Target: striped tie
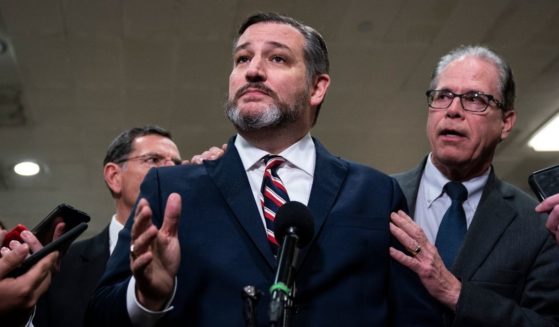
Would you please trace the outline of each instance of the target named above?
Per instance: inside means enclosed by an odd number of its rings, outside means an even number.
[[[266,231],[268,240],[275,256],[278,252],[279,244],[274,235],[275,226],[274,225],[275,216],[281,206],[290,200],[286,189],[283,183],[277,173],[278,168],[286,161],[281,156],[267,155],[261,160],[266,164],[261,191],[262,195],[261,202],[266,225]]]

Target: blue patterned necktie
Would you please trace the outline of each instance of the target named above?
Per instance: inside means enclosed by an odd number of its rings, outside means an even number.
[[[447,268],[450,269],[454,262],[456,256],[461,247],[465,237],[467,229],[467,225],[465,213],[462,205],[468,195],[467,189],[459,182],[451,181],[444,186],[444,190],[452,200],[452,203],[444,215],[437,234],[435,244],[444,263]]]
[[[266,234],[273,252],[275,256],[278,252],[279,244],[275,237],[274,232],[275,229],[274,224],[275,216],[281,206],[290,200],[286,189],[283,183],[277,173],[278,168],[286,161],[283,157],[274,155],[267,155],[262,159],[266,165],[261,190],[262,195],[261,202],[266,225]]]

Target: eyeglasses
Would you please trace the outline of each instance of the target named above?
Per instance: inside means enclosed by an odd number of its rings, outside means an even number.
[[[466,111],[480,113],[485,111],[490,104],[490,102],[494,102],[497,108],[503,109],[504,105],[500,101],[496,100],[494,96],[482,93],[483,92],[473,91],[461,94],[454,93],[448,90],[427,90],[426,94],[429,107],[435,109],[447,109],[453,101],[455,97],[459,97],[462,108]]]
[[[171,162],[175,165],[179,165],[182,163],[180,159],[174,158],[169,158],[156,154],[146,154],[142,155],[120,159],[114,162],[118,164],[128,161],[140,160],[142,164],[152,167],[159,167],[164,166],[167,162]]]

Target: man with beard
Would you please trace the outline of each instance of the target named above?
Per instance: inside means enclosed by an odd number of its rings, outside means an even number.
[[[258,14],[248,18],[241,26],[233,50],[233,67],[229,81],[229,93],[226,113],[239,133],[229,141],[224,157],[198,165],[154,169],[148,174],[141,187],[140,200],[119,239],[115,253],[109,261],[107,271],[89,306],[87,321],[95,326],[128,325],[244,326],[241,292],[246,285],[253,285],[263,293],[256,307],[257,325],[268,325],[269,288],[273,284],[277,261],[278,242],[275,238],[273,223],[275,209],[289,199],[308,205],[315,226],[312,241],[299,254],[300,263],[294,278],[296,293],[290,315],[295,326],[436,326],[438,322],[428,295],[412,272],[389,258],[388,248],[396,245],[390,236],[388,219],[390,212],[406,208],[404,196],[393,179],[373,169],[332,156],[309,132],[316,120],[330,82],[327,51],[324,41],[318,32],[288,17],[275,14]],[[267,200],[274,196],[276,207]]]
[[[393,213],[391,230],[405,247],[416,250],[409,255],[391,248],[391,256],[417,272],[428,291],[445,307],[445,326],[559,326],[559,250],[545,228],[545,215],[534,213],[536,201],[522,191],[496,177],[492,162],[498,144],[508,137],[515,123],[516,115],[514,108],[515,87],[511,68],[501,57],[489,49],[481,46],[466,46],[455,49],[441,58],[433,73],[430,88],[426,93],[428,105],[427,132],[432,151],[414,170],[395,176],[407,197],[414,220],[402,212]],[[551,199],[546,208],[538,208],[543,212],[551,209]]]

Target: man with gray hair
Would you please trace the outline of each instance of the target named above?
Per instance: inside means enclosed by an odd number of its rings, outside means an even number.
[[[492,164],[497,145],[508,137],[515,123],[516,115],[514,108],[515,87],[511,69],[501,57],[487,48],[479,46],[462,46],[442,57],[434,71],[427,95],[428,107],[427,133],[431,148],[430,154],[415,169],[395,176],[405,194],[414,220],[401,211],[391,214],[391,231],[407,249],[407,253],[393,249],[389,250],[392,257],[416,272],[427,289],[444,307],[444,318],[446,326],[559,326],[559,249],[545,228],[545,215],[534,212],[536,201],[520,190],[496,177]]]

